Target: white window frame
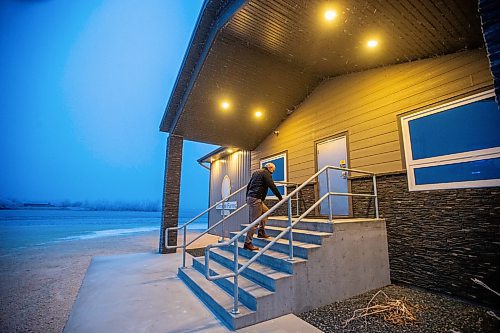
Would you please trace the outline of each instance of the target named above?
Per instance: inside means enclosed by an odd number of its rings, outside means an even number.
[[[260,167],[263,168],[265,164],[279,158],[283,157],[284,159],[284,182],[288,182],[287,162],[287,154],[286,152],[271,156],[260,160]],[[285,185],[283,186],[284,190],[284,194],[283,197],[287,195],[287,186]],[[279,199],[274,195],[270,196],[267,196],[267,198],[272,199]]]
[[[496,158],[500,157],[500,147],[491,148],[460,153],[444,155],[436,157],[413,160],[413,156],[409,128],[409,122],[422,117],[441,112],[488,98],[495,97],[494,90],[489,90],[484,92],[441,105],[440,106],[424,110],[407,116],[401,117],[401,121],[404,149],[409,190],[413,191],[445,189],[470,188],[500,186],[500,179],[480,180],[430,184],[416,185],[415,181],[414,170],[418,168],[451,164]]]

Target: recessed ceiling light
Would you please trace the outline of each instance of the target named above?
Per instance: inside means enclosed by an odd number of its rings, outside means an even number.
[[[367,46],[371,48],[373,48],[377,46],[378,46],[378,41],[376,40],[370,40],[367,42]]]
[[[256,111],[255,114],[256,117],[259,118],[264,114],[260,111]]]
[[[220,105],[223,110],[226,110],[230,108],[230,103],[227,101],[222,101]]]
[[[327,10],[326,12],[325,10],[324,16],[326,20],[331,21],[335,19],[337,15],[336,11],[332,10]]]

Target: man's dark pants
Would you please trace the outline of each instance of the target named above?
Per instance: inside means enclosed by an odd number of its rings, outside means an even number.
[[[263,214],[270,209],[263,203],[261,199],[251,197],[247,197],[247,202],[249,209],[249,223],[253,222]],[[245,241],[246,244],[251,244],[253,239],[254,234],[258,227],[264,231],[265,225],[268,219],[266,216],[261,222],[250,229],[247,234]]]

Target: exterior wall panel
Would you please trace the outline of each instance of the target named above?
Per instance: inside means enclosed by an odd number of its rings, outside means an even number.
[[[210,206],[214,204],[222,199],[221,186],[225,175],[229,176],[231,183],[231,194],[248,183],[250,176],[250,151],[239,151],[220,160],[216,161],[211,164],[210,177],[210,195],[209,193]],[[240,231],[240,225],[244,223],[248,223],[248,209],[245,208],[234,216],[228,219],[224,224],[224,233],[227,238],[230,231]],[[209,213],[209,227],[222,219],[221,211],[214,209]],[[240,207],[246,203],[246,191],[244,190],[228,200],[230,201],[237,201],[237,207]],[[218,226],[210,233],[218,235],[222,235],[222,227]]]
[[[289,182],[301,182],[315,172],[315,159],[314,142],[341,132],[348,131],[350,162],[350,167],[383,173],[403,170],[397,117],[402,114],[480,90],[484,90],[492,86],[492,79],[484,49],[459,53],[341,76],[325,81],[277,128],[279,135],[270,134],[252,153],[251,169],[256,171],[260,159],[284,150],[288,151]]]
[[[479,279],[495,290],[500,290],[500,282],[498,278],[500,250],[498,243],[500,232],[498,221],[500,220],[500,187],[442,190],[409,192],[408,188],[406,172],[377,176],[380,213],[386,221],[388,237],[391,279],[413,285],[463,298],[498,309],[498,297],[483,287],[472,282],[473,278]],[[374,216],[374,201],[362,198],[353,198],[354,217]],[[352,181],[352,189],[357,193],[370,191],[373,185],[370,178],[358,178]]]
[[[252,153],[252,170],[257,168],[260,159],[283,150],[288,152],[289,181],[301,183],[316,172],[314,143],[321,139],[343,132],[348,132],[349,167],[380,173],[377,179],[381,217],[387,221],[391,275],[395,280],[464,298],[491,306],[499,305],[492,294],[471,282],[471,278],[479,278],[494,288],[498,288],[498,223],[499,192],[498,187],[486,188],[409,192],[400,141],[399,117],[408,113],[438,105],[491,89],[493,82],[484,50],[475,50],[337,77],[324,82],[277,128],[279,135],[269,135]],[[355,197],[353,201],[353,216],[358,217],[374,216],[374,201]],[[353,193],[367,193],[373,191],[371,178],[353,178],[350,185]],[[314,202],[316,190],[312,189],[302,196],[309,206]]]

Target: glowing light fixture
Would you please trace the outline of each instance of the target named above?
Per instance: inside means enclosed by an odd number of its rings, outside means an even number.
[[[263,113],[260,111],[256,111],[255,114],[256,117],[258,118],[262,117]]]
[[[227,153],[231,153],[229,154],[233,153],[234,150],[230,148],[228,150],[227,148]]]
[[[371,48],[376,48],[374,47],[378,46],[378,41],[376,40],[370,40],[367,42],[367,46]]]
[[[327,21],[331,21],[335,19],[337,16],[337,15],[336,11],[332,10],[326,10],[324,14],[324,16]]]
[[[220,105],[223,110],[228,110],[230,107],[230,103],[227,101],[222,101]]]

